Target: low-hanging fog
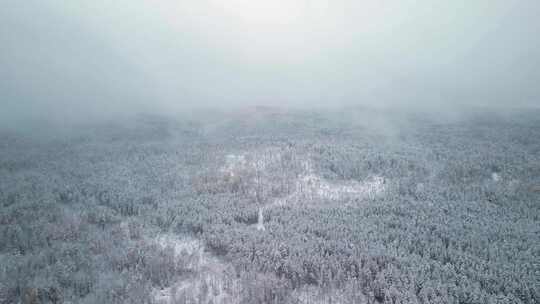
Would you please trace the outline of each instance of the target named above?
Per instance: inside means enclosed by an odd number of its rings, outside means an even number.
[[[535,106],[540,96],[540,20],[540,2],[531,0],[417,1],[240,0],[158,1],[129,0],[113,1],[9,1],[3,1],[0,14],[0,120],[9,124],[30,120],[97,118],[124,113],[180,110],[193,107],[232,107],[249,105],[298,106],[328,106],[343,105],[445,107],[468,106]]]

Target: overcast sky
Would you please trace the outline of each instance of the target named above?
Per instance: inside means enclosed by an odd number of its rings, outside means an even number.
[[[540,2],[536,0],[250,0],[151,0],[33,1],[5,0],[0,5],[0,119],[12,119],[94,115],[121,112],[179,109],[196,106],[237,106],[260,104],[284,106],[341,105],[347,104],[380,105],[538,105],[540,101]]]

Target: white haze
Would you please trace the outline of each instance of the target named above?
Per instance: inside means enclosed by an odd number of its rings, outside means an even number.
[[[362,105],[431,108],[473,106],[537,106],[540,93],[540,2],[532,0],[478,0],[466,1],[406,0],[400,1],[376,0],[249,0],[145,1],[141,0],[91,1],[2,1],[0,12],[0,118],[4,123],[31,120],[96,118],[136,112],[181,110],[196,107],[237,107],[263,104],[284,107]]]

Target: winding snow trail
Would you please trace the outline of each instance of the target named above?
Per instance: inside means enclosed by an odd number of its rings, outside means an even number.
[[[314,169],[311,159],[309,157],[299,160],[298,168],[303,172],[298,177],[291,179],[292,189],[289,195],[282,197],[276,197],[268,203],[258,208],[258,219],[255,228],[260,231],[265,231],[264,220],[264,211],[283,206],[290,205],[296,205],[309,206],[314,204],[323,203],[348,199],[371,199],[383,193],[386,189],[385,178],[378,176],[374,176],[363,181],[355,181],[355,180],[335,182],[329,181],[318,175]],[[224,163],[220,168],[219,172],[229,177],[251,176],[251,179],[247,178],[247,182],[254,186],[259,184],[261,176],[270,176],[281,173],[280,171],[274,172],[267,172],[281,162],[282,153],[270,151],[226,155]],[[257,174],[249,174],[255,172]]]

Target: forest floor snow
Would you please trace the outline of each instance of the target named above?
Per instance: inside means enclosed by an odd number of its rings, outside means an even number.
[[[202,241],[191,237],[182,237],[171,234],[166,234],[158,237],[154,242],[163,248],[173,248],[174,252],[174,258],[178,261],[187,263],[186,266],[191,272],[187,275],[183,276],[166,288],[161,289],[155,288],[152,295],[155,303],[163,304],[184,303],[195,301],[198,303],[230,303],[239,287],[238,281],[232,275],[232,266],[207,252]]]
[[[383,193],[386,189],[385,179],[380,176],[373,176],[362,181],[353,180],[339,181],[330,181],[317,174],[312,161],[309,157],[297,159],[296,168],[301,172],[289,181],[292,186],[290,193],[285,196],[271,198],[270,202],[259,207],[257,224],[253,224],[258,231],[265,231],[263,212],[270,209],[283,206],[302,205],[302,206],[349,199],[354,200],[371,199]],[[267,181],[270,183],[274,180],[270,177],[281,172],[282,153],[271,149],[267,150],[226,155],[223,163],[219,169],[220,173],[232,178],[243,176],[245,181],[254,186]],[[283,179],[288,179],[284,175]]]
[[[357,181],[335,182],[331,182],[315,174],[311,173],[302,176],[296,181],[295,190],[291,195],[276,200],[274,205],[285,205],[302,201],[327,200],[333,201],[348,198],[350,199],[355,198],[373,198],[385,191],[385,183],[384,178],[376,176],[361,182]]]
[[[318,175],[310,158],[300,160],[300,166],[303,172],[295,179],[291,182],[294,186],[292,192],[288,195],[284,197],[274,199],[274,202],[267,205],[265,209],[271,208],[277,206],[302,202],[312,202],[316,200],[331,201],[345,199],[351,199],[358,198],[363,199],[367,198],[371,199],[385,191],[385,179],[380,176],[373,176],[362,181],[351,180],[343,181],[330,181]],[[271,166],[273,162],[278,162],[281,156],[281,153],[270,153],[266,152],[263,156],[246,154],[228,154],[225,158],[225,162],[220,169],[220,172],[232,177],[240,175],[248,168],[258,171],[258,175],[272,174],[264,171]],[[257,181],[252,181],[254,185]]]

